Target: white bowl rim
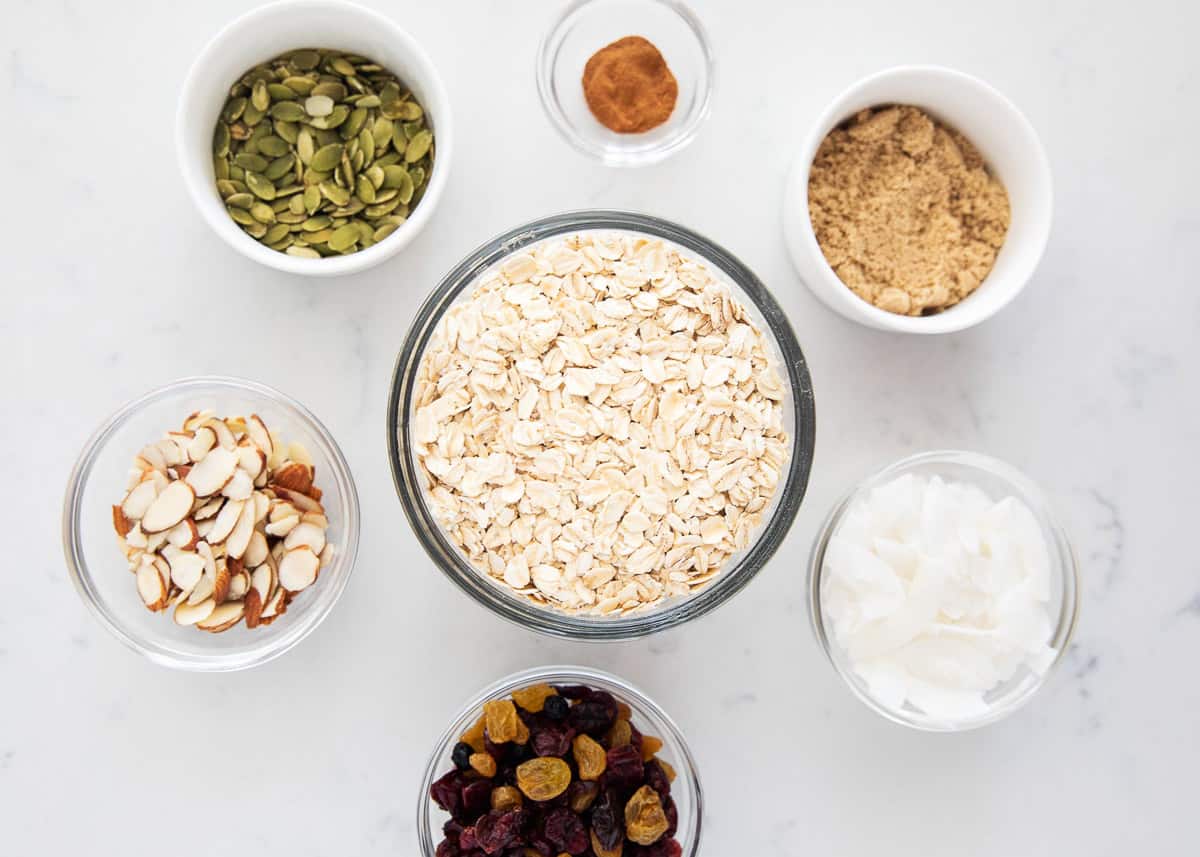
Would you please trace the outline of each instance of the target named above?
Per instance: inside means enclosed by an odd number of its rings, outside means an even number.
[[[1015,104],[994,87],[977,77],[948,67],[931,64],[901,64],[884,69],[860,79],[839,93],[822,112],[805,138],[789,181],[797,184],[802,211],[799,219],[804,226],[800,239],[816,261],[818,275],[838,287],[825,295],[836,299],[847,315],[874,328],[906,333],[937,334],[956,332],[981,323],[1003,309],[1022,291],[1036,269],[1048,242],[1053,213],[1053,183],[1048,156],[1033,126]],[[1044,227],[1032,237],[1029,270],[1013,280],[1006,293],[984,312],[972,312],[966,301],[937,314],[919,317],[902,316],[876,307],[859,297],[842,282],[827,261],[817,241],[808,214],[808,175],[814,155],[829,129],[845,118],[843,106],[862,90],[885,79],[921,75],[945,78],[984,95],[1003,107],[1010,120],[1024,138],[1033,157],[1039,182],[1045,189],[1047,210]]]
[[[309,276],[335,276],[353,273],[375,266],[401,250],[423,229],[440,199],[447,180],[453,148],[453,118],[447,93],[435,65],[414,37],[388,17],[377,11],[345,0],[277,0],[244,13],[228,23],[205,45],[189,69],[182,86],[175,126],[177,160],[190,197],[203,218],[226,243],[245,256],[277,270]],[[374,246],[345,256],[313,259],[290,256],[263,246],[236,229],[232,229],[208,207],[200,204],[200,194],[211,191],[209,179],[189,154],[189,142],[185,133],[185,109],[193,99],[199,70],[230,41],[253,25],[289,10],[303,11],[313,9],[339,9],[360,17],[370,27],[385,31],[421,69],[425,79],[421,82],[431,92],[429,111],[437,121],[437,155],[425,194],[408,219],[388,237]]]

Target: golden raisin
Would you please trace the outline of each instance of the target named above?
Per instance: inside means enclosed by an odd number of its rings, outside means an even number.
[[[669,828],[669,822],[661,804],[658,793],[648,785],[644,785],[634,793],[625,806],[625,814],[626,836],[632,841],[641,845],[650,845],[657,841]]]
[[[578,767],[580,780],[591,781],[597,780],[604,772],[606,767],[606,752],[603,746],[586,734],[580,734],[574,738],[572,743],[573,753]]]
[[[656,758],[654,761],[660,766],[666,775],[669,782],[673,782],[676,778],[676,773],[673,767],[664,760],[660,758]]]
[[[632,734],[631,725],[628,720],[622,719],[618,719],[605,736],[607,745],[610,749],[630,744],[632,739]]]
[[[632,721],[632,710],[626,703],[618,701],[617,704],[617,715],[618,719],[622,719],[628,721]]]
[[[661,739],[651,736],[643,736],[641,747],[643,761],[648,761],[653,758],[658,751],[663,748],[663,743]]]
[[[538,713],[542,711],[546,699],[558,694],[549,684],[537,684],[529,687],[513,691],[512,698],[518,706],[531,713]]]
[[[491,755],[485,752],[479,752],[472,754],[469,758],[470,767],[484,777],[489,779],[495,776],[497,767],[495,760]]]
[[[512,741],[518,736],[521,723],[516,711],[515,705],[510,699],[490,701],[484,704],[487,734],[492,742],[498,744]]]
[[[460,740],[468,744],[477,752],[484,752],[485,748],[484,738],[484,734],[486,719],[486,715],[481,715],[474,725],[461,736]]]
[[[517,723],[517,733],[513,741],[518,744],[525,744],[529,742],[531,736],[528,728],[524,722],[518,716]]]
[[[524,762],[516,768],[517,786],[526,797],[538,801],[550,800],[562,794],[568,788],[571,778],[571,771],[566,761],[556,757],[540,757]]]
[[[622,857],[624,839],[619,840],[616,845],[612,850],[605,850],[596,835],[594,829],[589,830],[592,850],[597,857]]]
[[[524,804],[520,791],[516,788],[512,786],[502,786],[493,790],[490,797],[490,805],[492,810],[503,811],[520,808]]]

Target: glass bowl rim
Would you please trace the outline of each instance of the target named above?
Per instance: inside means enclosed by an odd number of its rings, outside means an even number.
[[[698,766],[682,731],[670,716],[647,694],[637,686],[611,673],[586,666],[563,664],[528,668],[510,674],[489,684],[478,692],[458,710],[437,740],[425,770],[423,781],[417,796],[418,804],[416,816],[417,832],[424,857],[434,857],[435,844],[432,840],[430,788],[447,762],[449,751],[460,733],[458,725],[480,710],[484,703],[524,686],[541,682],[556,684],[571,683],[586,684],[593,682],[617,688],[616,695],[649,712],[665,727],[669,737],[679,748],[678,780],[689,787],[694,808],[688,833],[691,838],[690,847],[684,851],[684,857],[695,857],[699,852],[702,830],[704,798]]]
[[[353,476],[338,444],[320,420],[297,400],[267,385],[233,376],[208,375],[183,377],[157,387],[119,406],[87,439],[72,468],[63,501],[61,537],[69,578],[94,617],[121,643],[156,664],[175,669],[198,672],[229,672],[251,668],[268,662],[289,651],[318,627],[340,599],[354,569],[360,533],[359,501]],[[289,412],[289,416],[306,425],[323,444],[334,471],[332,475],[344,500],[344,544],[335,545],[333,565],[325,574],[330,578],[322,604],[315,604],[306,621],[287,628],[275,636],[265,636],[261,643],[245,652],[208,655],[181,655],[160,651],[156,644],[149,644],[113,616],[93,590],[93,579],[79,525],[84,487],[112,435],[132,417],[167,396],[182,391],[195,390],[198,394],[215,387],[237,394],[262,398]]]
[[[540,101],[556,132],[578,151],[611,166],[622,167],[646,166],[662,161],[692,143],[711,111],[713,92],[716,86],[716,62],[711,43],[703,24],[691,8],[680,0],[644,0],[665,7],[677,15],[691,31],[703,55],[707,78],[699,106],[676,132],[653,145],[629,151],[612,151],[580,131],[569,121],[554,90],[553,77],[552,47],[557,45],[563,24],[579,11],[598,0],[571,0],[552,21],[539,42],[535,63],[535,73]]]
[[[822,522],[812,546],[807,569],[806,592],[810,627],[824,655],[843,682],[863,704],[888,720],[921,731],[939,733],[966,732],[989,725],[1005,718],[1026,705],[1046,683],[1064,660],[1077,627],[1081,605],[1079,563],[1072,544],[1040,487],[1019,469],[997,458],[969,450],[935,449],[906,456],[872,472],[842,495]],[[1052,537],[1050,547],[1055,559],[1054,565],[1062,586],[1062,598],[1052,640],[1056,647],[1056,655],[1043,674],[1028,687],[984,716],[959,723],[938,723],[932,719],[922,720],[885,706],[870,696],[834,654],[835,642],[825,628],[820,592],[825,553],[830,539],[851,504],[867,490],[917,466],[940,463],[963,466],[987,473],[1009,483],[1018,497],[1030,507],[1040,524],[1049,529]]]
[[[813,459],[815,436],[815,409],[812,385],[805,358],[785,313],[758,277],[744,264],[718,244],[682,226],[654,216],[624,211],[596,209],[553,214],[518,226],[477,247],[450,270],[417,311],[396,359],[387,408],[388,455],[396,491],[411,527],[434,565],[466,594],[509,622],[544,634],[571,639],[615,641],[641,637],[693,619],[725,603],[749,583],[774,554],[785,537],[805,496]],[[755,539],[735,566],[728,567],[697,593],[661,610],[612,619],[567,614],[525,603],[498,588],[464,560],[459,549],[449,543],[425,502],[420,479],[412,460],[407,417],[413,384],[420,357],[442,314],[474,281],[477,276],[516,249],[554,236],[576,232],[606,230],[640,232],[670,241],[695,254],[743,291],[764,321],[779,352],[787,375],[794,429],[786,473],[772,517],[760,525]]]

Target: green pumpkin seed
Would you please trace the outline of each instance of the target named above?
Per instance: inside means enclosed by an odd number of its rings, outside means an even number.
[[[303,258],[317,259],[321,258],[320,254],[316,251],[308,247],[303,247],[294,245],[287,248],[284,252],[288,255]]]
[[[334,231],[329,228],[324,229],[308,233],[303,233],[304,240],[309,244],[321,244],[326,243]]]
[[[249,225],[256,222],[248,210],[242,208],[231,206],[227,206],[227,211],[232,219],[237,223],[243,225]]]
[[[329,97],[335,102],[340,102],[346,99],[348,93],[345,85],[339,82],[333,81],[323,81],[314,85],[310,92],[311,95],[320,95]]]
[[[366,121],[369,111],[365,108],[359,107],[352,110],[347,119],[340,129],[340,134],[345,141],[357,136],[362,129]]]
[[[214,175],[218,181],[229,180],[229,164],[225,157],[214,157]]]
[[[314,80],[301,76],[289,76],[282,81],[282,85],[293,92],[293,97],[306,97],[311,94],[316,84]]]
[[[236,97],[229,100],[225,105],[222,111],[221,118],[227,123],[232,123],[242,116],[247,105],[248,101],[245,97]]]
[[[307,213],[312,214],[318,209],[322,202],[323,198],[319,187],[314,185],[306,188],[303,195],[304,207]]]
[[[273,120],[272,125],[276,135],[290,146],[294,146],[297,142],[299,133],[300,126],[296,123],[279,120]]]
[[[287,58],[292,66],[299,70],[306,71],[316,68],[321,60],[321,55],[319,51],[310,49],[304,49],[295,51]]]
[[[301,229],[306,232],[314,232],[328,227],[332,222],[330,217],[325,215],[308,217],[301,224]]]
[[[358,97],[355,102],[356,106],[367,108],[379,107],[381,103],[379,96],[371,94],[373,95],[365,95]]]
[[[259,222],[270,224],[275,222],[276,216],[274,209],[270,206],[261,202],[257,202],[252,204],[249,210],[252,217]]]
[[[267,88],[267,84],[264,80],[260,79],[254,83],[250,100],[253,105],[260,111],[267,111],[271,102],[271,96]]]
[[[286,141],[279,137],[271,135],[264,135],[258,142],[258,148],[261,153],[269,157],[276,158],[290,152],[290,146]]]
[[[424,123],[420,121],[414,122],[402,122],[401,126],[406,140],[411,141],[424,127]],[[403,148],[398,145],[398,149]]]
[[[361,169],[363,165],[373,162],[375,154],[375,143],[373,134],[371,129],[364,127],[359,133],[357,138],[358,148],[362,155],[363,161],[359,164],[358,169]]]
[[[413,182],[414,188],[419,189],[426,183],[426,173],[424,169],[418,166],[410,169],[409,172]]]
[[[281,83],[273,82],[266,84],[266,89],[272,101],[292,101],[298,98],[297,94],[290,88]]]
[[[344,206],[349,202],[350,194],[348,190],[329,181],[324,181],[319,184],[322,195],[330,201],[339,206]]]
[[[255,221],[242,227],[244,231],[256,239],[260,240],[266,235],[267,225]]]
[[[329,62],[329,67],[336,73],[346,77],[353,77],[356,73],[354,66],[343,57],[332,57]]]
[[[229,165],[228,168],[229,176],[229,180],[236,182],[244,182],[245,171],[241,168],[235,165]]]
[[[367,217],[373,219],[389,214],[399,206],[400,202],[399,198],[395,198],[387,202],[369,206],[365,210]]]
[[[294,154],[288,153],[272,161],[267,167],[264,172],[265,177],[275,182],[291,172],[295,159]]]
[[[304,109],[299,103],[290,101],[281,101],[271,106],[270,110],[270,114],[273,118],[288,121],[292,121],[297,122],[305,119],[307,115]]]
[[[330,115],[324,118],[324,127],[328,130],[333,130],[338,128],[348,119],[351,114],[351,108],[344,104],[338,104]],[[314,126],[316,121],[314,119]]]
[[[278,222],[290,225],[302,224],[307,217],[305,212],[295,213],[288,210],[275,215]]]
[[[253,194],[246,192],[236,192],[225,198],[225,205],[248,210],[255,204],[256,200]]]
[[[219,158],[223,158],[229,154],[231,139],[229,126],[219,121],[214,131],[213,142],[213,155]]]
[[[243,152],[234,157],[234,163],[244,169],[256,172],[263,172],[267,167],[269,162],[260,155]]]
[[[253,194],[261,199],[269,201],[273,200],[276,195],[276,189],[273,183],[262,175],[256,172],[248,172],[246,174],[246,182],[250,190]]]
[[[266,114],[262,111],[252,104],[247,104],[240,118],[245,125],[252,127],[259,124]]]
[[[424,114],[421,106],[414,101],[405,101],[400,104],[397,109],[397,118],[401,120],[410,121],[422,118]]]
[[[288,200],[288,210],[294,214],[306,214],[306,207],[304,195],[293,195]]]
[[[393,233],[399,228],[398,224],[388,223],[376,228],[373,234],[373,238],[376,243],[380,242]]]
[[[399,188],[406,184],[412,184],[408,171],[404,167],[397,165],[389,165],[381,168],[384,174],[383,186],[387,188]]]
[[[303,127],[299,129],[295,143],[297,155],[301,163],[308,165],[310,164],[315,150],[314,138],[308,129]]]
[[[314,169],[320,171],[329,171],[334,169],[340,162],[345,148],[339,144],[332,144],[323,147],[315,152],[310,159],[310,166]]]
[[[424,157],[429,152],[432,145],[433,139],[432,133],[427,130],[422,130],[411,139],[405,152],[405,161],[408,163],[414,163]]]
[[[336,252],[343,252],[351,249],[359,240],[360,236],[356,227],[352,225],[348,224],[335,230],[328,240],[329,247]]]
[[[384,169],[376,165],[371,165],[364,173],[371,182],[374,188],[378,190],[383,186],[385,179],[385,174]]]
[[[369,205],[375,203],[376,199],[376,194],[375,187],[367,176],[363,175],[358,175],[356,183],[356,194],[360,200]]]

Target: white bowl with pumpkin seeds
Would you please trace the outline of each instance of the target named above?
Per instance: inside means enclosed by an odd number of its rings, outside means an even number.
[[[401,250],[421,231],[433,214],[447,180],[453,145],[452,118],[445,90],[434,65],[414,38],[390,19],[372,10],[337,0],[284,0],[253,10],[230,23],[211,40],[198,57],[184,82],[176,122],[176,144],[184,181],[203,218],[221,238],[240,253],[263,264],[286,272],[312,276],[332,276],[352,273],[373,267]],[[213,134],[231,96],[231,87],[255,66],[300,49],[318,49],[346,53],[360,65],[368,61],[395,75],[422,109],[424,125],[433,133],[435,151],[422,192],[403,219],[398,215],[376,219],[384,227],[377,241],[366,240],[347,249],[335,241],[342,253],[316,258],[294,255],[261,242],[264,236],[253,237],[231,216],[232,206],[227,206],[228,186],[219,191]]]

